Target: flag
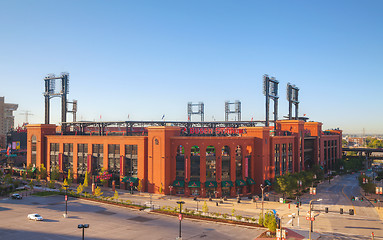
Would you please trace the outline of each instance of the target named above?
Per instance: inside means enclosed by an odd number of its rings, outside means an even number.
[[[303,114],[303,116],[306,116],[306,114]]]
[[[251,121],[253,121],[253,117],[252,116]]]
[[[8,157],[9,156],[11,151],[11,145],[8,145],[7,152]]]
[[[162,117],[162,121],[165,117],[165,116],[164,114]]]

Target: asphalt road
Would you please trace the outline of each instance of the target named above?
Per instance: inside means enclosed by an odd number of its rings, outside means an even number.
[[[34,239],[53,239],[57,240],[74,239],[81,239],[81,230],[77,228],[78,224],[89,224],[90,228],[85,230],[85,239],[93,239],[97,240],[106,239],[133,239],[137,240],[146,239],[174,239],[178,236],[179,226],[178,218],[132,210],[126,208],[90,202],[85,200],[70,199],[68,203],[68,212],[69,218],[63,218],[62,214],[65,212],[65,204],[63,196],[39,197],[30,196],[19,200],[5,199],[0,201],[0,239]],[[183,239],[253,239],[263,232],[263,229],[248,228],[224,224],[219,224],[195,221],[184,219],[182,222],[182,235]],[[27,220],[27,214],[38,213],[44,217],[44,221],[38,222]]]
[[[317,191],[317,195],[314,197],[305,195],[307,196],[301,201],[307,205],[311,199],[323,199],[322,201],[313,203],[315,213],[316,217],[314,223],[314,230],[324,234],[333,235],[327,239],[371,239],[371,234],[373,231],[376,239],[383,239],[383,232],[382,223],[377,212],[370,202],[365,200],[363,201],[357,200],[352,202],[351,197],[354,196],[361,197],[360,189],[356,178],[359,174],[353,174],[351,175],[339,176],[330,182],[332,183],[325,182],[318,186]],[[305,229],[309,229],[309,221],[306,220],[307,209],[301,213],[300,222],[300,228]],[[356,215],[349,215],[349,209],[354,209]],[[329,207],[329,213],[325,213],[324,208]],[[343,208],[344,213],[340,215],[340,208]],[[335,236],[339,238],[334,238]]]

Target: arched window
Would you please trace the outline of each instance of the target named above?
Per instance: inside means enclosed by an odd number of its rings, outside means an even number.
[[[200,181],[200,150],[198,146],[194,146],[191,148],[190,165],[191,166],[190,179],[192,181]]]
[[[236,155],[235,159],[236,165],[236,179],[241,180],[239,179],[243,179],[242,172],[242,151],[241,146],[237,145],[236,150]]]
[[[32,135],[31,140],[31,163],[33,167],[36,167],[36,163],[37,147],[37,137],[34,135]]]
[[[228,146],[224,146],[222,149],[222,181],[230,181],[230,149]]]
[[[176,161],[176,180],[184,180],[185,178],[185,154],[184,148],[182,145],[178,145],[180,146],[177,146]]]
[[[208,146],[206,149],[206,181],[216,181],[216,157],[215,150],[214,146]]]

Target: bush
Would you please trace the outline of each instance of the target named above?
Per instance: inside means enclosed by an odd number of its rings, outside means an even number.
[[[269,213],[266,213],[264,218],[263,225],[264,226],[268,228],[271,232],[275,232],[276,231],[277,223],[276,225],[276,220],[274,214],[271,212],[267,212]]]
[[[263,225],[264,221],[264,217],[261,215],[260,215],[258,220],[258,224],[261,226],[265,226]]]

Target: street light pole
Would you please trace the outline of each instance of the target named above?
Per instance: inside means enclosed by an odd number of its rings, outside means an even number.
[[[84,230],[85,228],[89,228],[89,224],[79,224],[78,227],[80,229],[82,229],[82,240],[84,240]]]
[[[310,227],[309,236],[309,240],[311,240],[311,233],[313,230],[313,222],[311,218],[312,218],[312,202],[315,201],[322,201],[322,199],[312,199],[311,201],[310,199],[309,206],[309,217],[311,222]]]
[[[268,186],[263,187],[263,184],[260,184],[260,187],[262,191],[262,219],[264,216],[264,189]]]
[[[65,189],[65,213],[64,217],[67,218],[67,202],[68,198],[67,194],[67,190],[69,186],[70,185],[63,185],[63,186]]]
[[[181,240],[182,240],[181,232],[181,228],[182,214],[182,204],[186,203],[183,201],[177,201],[177,205],[178,204],[180,205],[179,220],[179,237],[176,239]]]

